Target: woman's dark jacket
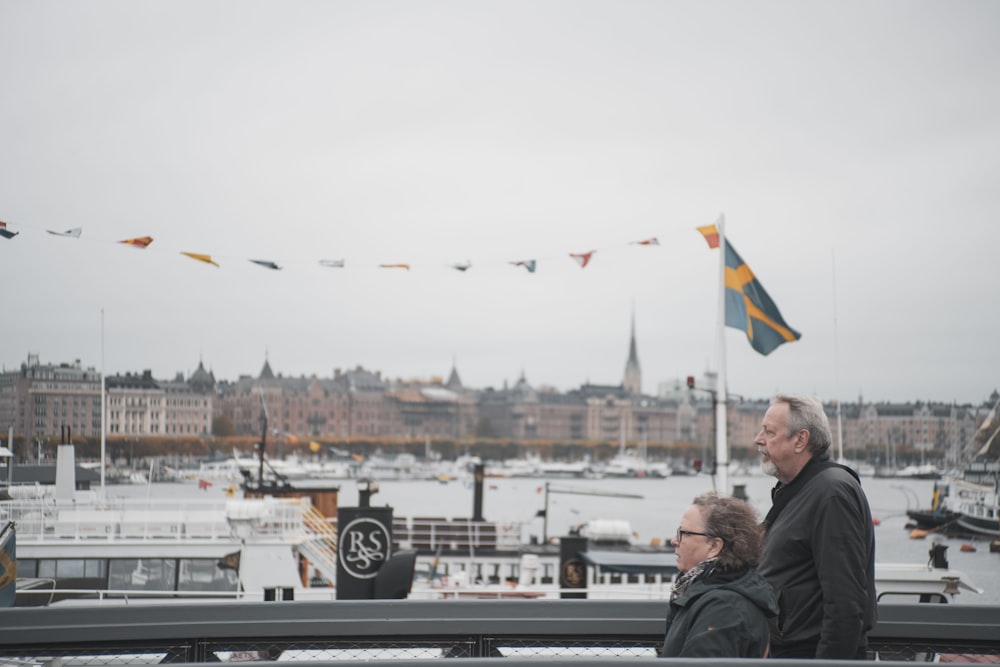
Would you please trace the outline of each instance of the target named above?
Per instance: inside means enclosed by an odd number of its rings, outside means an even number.
[[[755,569],[733,572],[712,571],[707,577],[696,580],[670,603],[665,641],[661,650],[660,657],[763,657],[768,644],[768,619],[779,612],[772,588]]]

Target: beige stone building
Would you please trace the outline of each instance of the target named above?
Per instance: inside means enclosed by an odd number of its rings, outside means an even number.
[[[31,354],[19,369],[0,372],[0,425],[12,427],[16,435],[32,440],[50,438],[69,430],[69,435],[99,437],[101,433],[101,374],[94,368],[84,368],[80,363],[42,364],[37,354]],[[143,436],[182,435],[205,436],[210,434],[215,403],[215,380],[200,363],[198,369],[187,382],[180,375],[173,381],[155,381],[150,371],[105,376],[105,431],[106,435]]]

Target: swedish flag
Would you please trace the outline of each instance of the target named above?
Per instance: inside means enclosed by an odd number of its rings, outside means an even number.
[[[725,304],[726,326],[745,331],[752,347],[763,355],[767,355],[781,344],[798,340],[802,336],[786,324],[776,306],[750,269],[726,238],[725,243]]]
[[[13,607],[16,591],[16,563],[15,530],[13,522],[9,522],[0,532],[0,607]]]

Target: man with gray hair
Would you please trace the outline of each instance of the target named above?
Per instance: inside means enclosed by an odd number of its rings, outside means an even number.
[[[780,613],[771,623],[771,656],[784,658],[865,659],[867,651],[867,634],[875,623],[876,607],[874,576],[875,539],[870,508],[856,472],[829,459],[828,451],[831,441],[829,422],[820,401],[807,396],[778,395],[773,398],[755,440],[764,472],[779,480],[772,491],[772,507],[764,520],[765,542],[759,570],[777,593]]]

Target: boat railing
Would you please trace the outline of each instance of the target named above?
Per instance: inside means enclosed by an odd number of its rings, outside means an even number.
[[[72,501],[57,501],[49,497],[17,499],[0,502],[0,519],[16,521],[19,540],[39,541],[88,540],[158,540],[231,539],[235,533],[240,536],[277,537],[300,536],[307,534],[303,516],[302,498],[273,498],[242,500],[190,500],[117,498],[104,501],[85,497]]]
[[[523,543],[524,523],[511,521],[500,522],[476,521],[465,518],[425,517],[394,517],[393,522],[393,540],[400,548],[411,549],[424,553],[432,553],[440,549],[448,551],[491,550],[516,551]]]
[[[252,595],[240,590],[201,590],[197,591],[145,589],[139,590],[129,589],[115,590],[92,588],[49,588],[41,586],[33,589],[18,588],[17,593],[18,607],[35,607],[55,604],[60,607],[75,605],[102,605],[106,603],[117,603],[132,604],[169,601],[189,603],[202,600],[238,600],[246,598],[262,601],[262,593]]]

